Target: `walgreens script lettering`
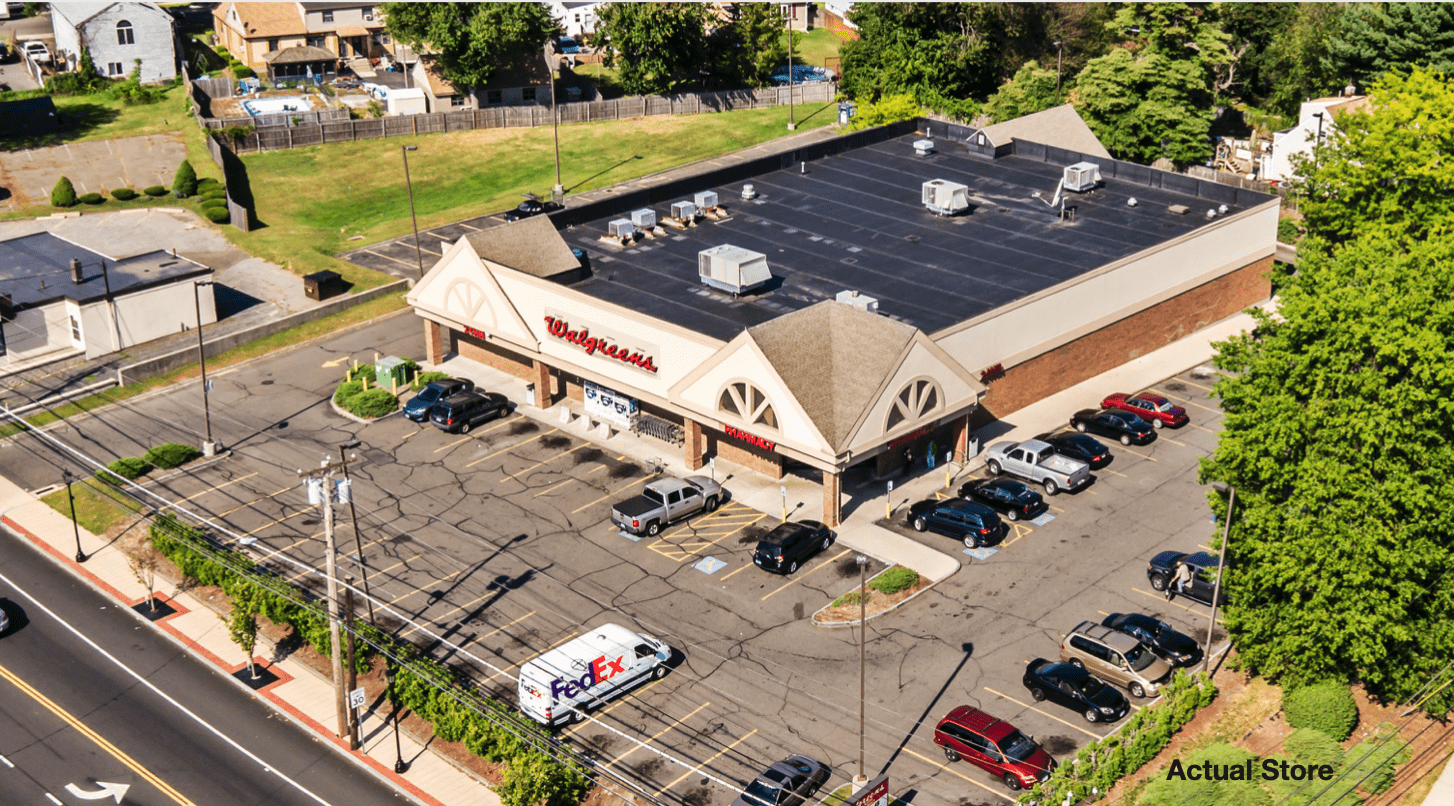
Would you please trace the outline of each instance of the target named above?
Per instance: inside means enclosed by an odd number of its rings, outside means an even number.
[[[589,356],[599,352],[607,357],[615,359],[652,373],[659,372],[651,357],[614,344],[604,337],[590,336],[588,327],[577,330],[570,330],[567,322],[552,316],[546,316],[545,320],[550,335],[581,347]]]

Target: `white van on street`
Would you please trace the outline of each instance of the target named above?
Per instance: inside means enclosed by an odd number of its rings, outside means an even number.
[[[640,682],[665,676],[672,651],[665,643],[617,624],[607,624],[596,628],[524,664],[518,677],[518,695],[521,711],[527,716],[548,726],[585,719],[584,711],[620,694]]]

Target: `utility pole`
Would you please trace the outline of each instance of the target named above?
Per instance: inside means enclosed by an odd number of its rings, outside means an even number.
[[[1230,527],[1235,499],[1235,487],[1221,482],[1214,482],[1212,487],[1220,493],[1229,494],[1228,506],[1217,575],[1215,580],[1210,615],[1210,619],[1204,654],[1204,664],[1203,671],[1209,674],[1211,649],[1216,618],[1217,605],[1222,577],[1225,572],[1226,555],[1230,534]]]
[[[352,575],[345,575],[343,616],[348,626],[346,638],[346,678],[345,691],[353,691],[357,684],[355,661],[355,645],[353,631],[354,610],[353,581]],[[348,714],[350,749],[357,750],[360,746],[360,729],[357,709],[349,708]]]
[[[857,555],[856,560],[860,570],[860,729],[859,756],[859,771],[853,782],[854,793],[867,784],[865,760],[866,663],[866,570],[868,559],[865,555]]]
[[[1063,45],[1062,41],[1056,41],[1052,43],[1057,47],[1057,103],[1061,103],[1061,71],[1062,65]]]
[[[555,71],[559,63],[559,57],[553,58],[551,44],[548,40],[545,46],[545,55],[547,71],[551,86],[551,107],[553,122],[553,131],[555,158],[556,180],[553,190],[553,200],[557,203],[563,203],[564,191],[561,174],[559,143],[559,118],[557,108]]]
[[[203,446],[203,456],[214,456],[217,451],[217,446],[213,438],[210,425],[210,408],[208,396],[208,384],[206,376],[205,357],[200,309],[200,287],[214,285],[212,280],[194,281],[194,304],[196,312],[196,327],[198,346],[198,354],[201,371],[201,381],[204,403],[204,416],[206,436]]]
[[[336,562],[336,549],[333,514],[333,490],[329,489],[334,471],[347,465],[350,460],[343,458],[337,463],[330,463],[326,457],[321,466],[313,471],[298,470],[298,475],[308,487],[310,504],[322,504],[326,543],[325,551],[330,639],[330,644],[337,724],[336,735],[341,738],[350,733],[343,664],[340,618],[340,606]],[[346,489],[340,494],[347,495]]]
[[[420,245],[414,202],[412,194],[412,184],[409,173],[407,155],[411,151],[417,151],[417,146],[411,145],[406,145],[401,147],[406,184],[411,213],[411,220],[413,224],[414,240],[416,248],[416,256],[418,263],[419,279],[422,280],[424,275],[424,268],[422,264],[422,251]]]

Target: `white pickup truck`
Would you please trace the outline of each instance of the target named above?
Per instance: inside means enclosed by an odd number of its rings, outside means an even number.
[[[1038,440],[1029,440],[1021,443],[1002,442],[991,445],[986,451],[986,468],[991,475],[1006,473],[1042,485],[1047,495],[1054,495],[1062,489],[1076,489],[1088,483],[1090,478],[1089,466],[1085,462],[1057,453],[1051,445]]]

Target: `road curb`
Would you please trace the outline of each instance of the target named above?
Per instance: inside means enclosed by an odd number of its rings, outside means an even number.
[[[894,612],[951,577],[958,573],[958,569],[941,578],[933,581],[912,595],[880,612],[869,616],[861,621],[857,619],[843,622],[818,622],[817,616],[832,606],[831,602],[818,610],[810,618],[810,623],[815,627],[826,629],[836,629],[857,626],[861,623],[871,621]],[[874,575],[875,578],[893,567],[893,565]],[[960,563],[959,568],[964,567]]]

